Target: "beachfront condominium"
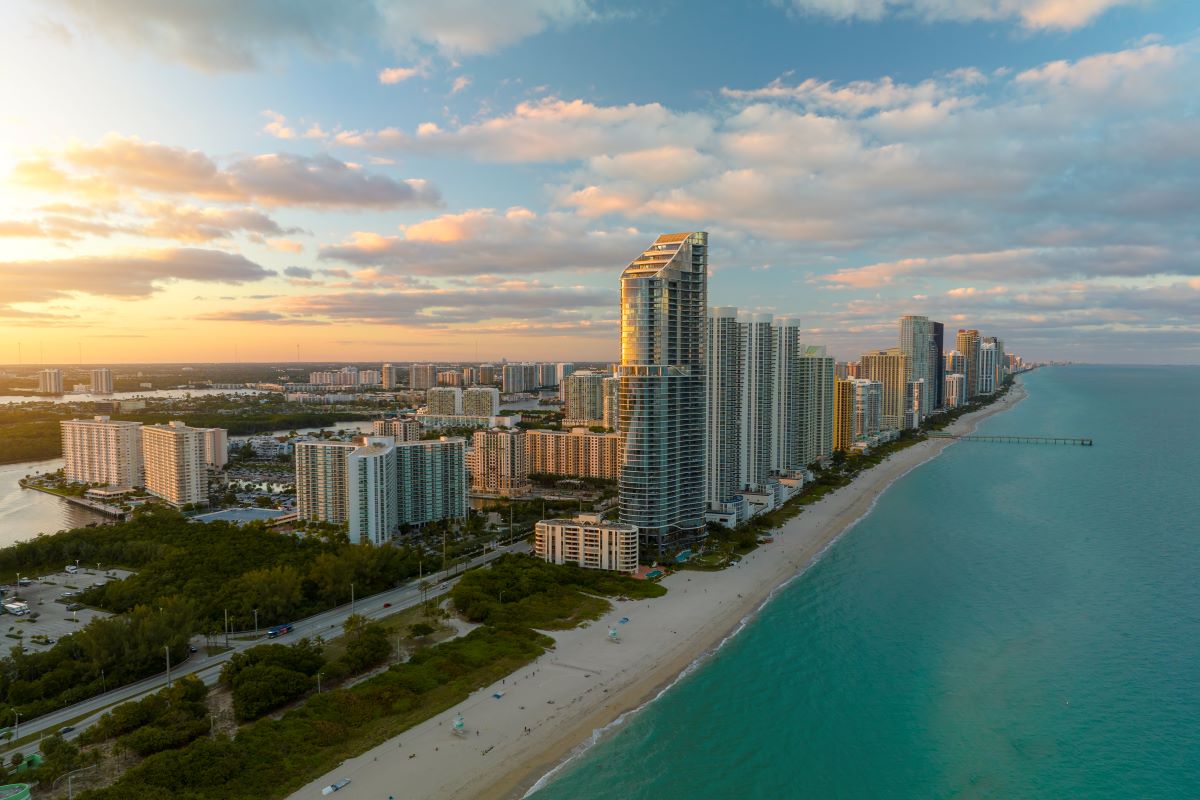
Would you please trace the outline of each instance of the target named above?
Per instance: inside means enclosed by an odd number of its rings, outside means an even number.
[[[381,384],[383,389],[390,390],[397,388],[399,385],[399,377],[398,370],[392,363],[384,363],[381,368]]]
[[[933,332],[932,352],[933,366],[931,381],[934,386],[932,404],[933,408],[938,409],[945,407],[944,389],[945,363],[943,356],[944,340],[944,324],[940,322],[932,322]]]
[[[952,350],[945,354],[944,360],[945,364],[945,375],[956,374],[966,374],[966,364],[964,355],[959,350]]]
[[[209,468],[219,470],[225,467],[228,462],[228,430],[220,428],[201,428],[203,436],[204,458],[206,464]]]
[[[740,472],[742,383],[743,379],[741,329],[738,318],[738,309],[734,307],[713,307],[708,310],[706,333],[706,375],[707,386],[705,394],[707,434],[706,482],[707,508],[715,508],[733,501],[741,486]]]
[[[833,357],[828,355],[824,345],[801,345],[799,371],[802,384],[801,393],[803,429],[802,434],[802,452],[803,464],[807,466],[829,457],[833,451],[833,430],[835,378],[835,365]]]
[[[864,379],[852,379],[854,383],[854,436],[856,440],[870,439],[880,433],[882,426],[882,386],[881,382]]]
[[[426,397],[426,413],[433,415],[454,416],[463,415],[463,396],[462,389],[455,387],[435,387],[427,390]]]
[[[931,385],[937,372],[937,362],[940,358],[940,349],[935,349],[934,330],[933,324],[927,316],[905,315],[900,318],[899,331],[899,348],[908,358],[908,367],[905,379],[909,381],[924,381],[926,385]],[[937,398],[932,393],[926,392],[921,395],[919,414],[923,420],[934,408],[933,401]]]
[[[500,401],[499,390],[494,387],[473,387],[464,390],[462,394],[462,413],[467,416],[484,417],[494,417],[499,415],[500,407]]]
[[[498,495],[506,497],[527,494],[532,488],[529,480],[526,455],[525,431],[518,429],[493,429],[474,432],[472,441],[473,449],[470,457],[471,487],[474,492]]]
[[[407,416],[396,416],[372,421],[372,435],[377,436],[390,436],[398,443],[419,440],[421,435],[420,425],[417,419]]]
[[[62,370],[56,368],[41,369],[37,374],[38,380],[38,389],[39,393],[50,394],[63,394],[64,390]]]
[[[346,518],[349,541],[353,544],[382,545],[391,540],[398,529],[398,484],[396,472],[396,443],[391,436],[366,437],[362,445],[346,452]]]
[[[424,390],[436,386],[437,376],[438,369],[436,365],[428,364],[412,364],[409,369],[409,388],[415,390]]]
[[[111,420],[108,416],[97,416],[90,420],[76,419],[60,421],[60,428],[64,461],[64,476],[70,481],[119,487],[143,486],[143,468],[141,423]]]
[[[638,571],[639,528],[630,524],[607,521],[597,514],[581,514],[573,519],[551,519],[539,521],[535,526],[534,555],[554,564],[575,564],[584,568],[606,570],[632,574]]]
[[[956,338],[956,349],[963,354],[963,373],[966,377],[966,397],[969,401],[979,393],[979,359],[981,342],[979,331],[975,329],[959,329]]]
[[[527,470],[529,474],[544,474],[568,477],[615,480],[619,477],[622,437],[616,433],[595,433],[586,428],[575,428],[569,431],[545,430],[530,430],[525,432]]]
[[[655,555],[699,540],[705,531],[705,327],[708,260],[706,232],[664,234],[624,269],[621,279],[620,429],[625,440],[619,484],[620,521],[639,528],[642,551]]]
[[[113,377],[111,369],[107,368],[98,368],[90,370],[90,391],[95,394],[109,394],[113,393]]]
[[[918,429],[923,418],[922,409],[926,407],[924,399],[928,393],[928,385],[923,378],[905,382],[905,389],[902,428],[907,429]]]
[[[347,457],[358,445],[348,442],[315,441],[296,443],[294,449],[297,506],[299,519],[340,524],[347,521]]]
[[[979,393],[989,395],[994,393],[997,387],[996,382],[998,365],[996,340],[985,339],[980,343],[979,354]]]
[[[964,374],[959,373],[953,373],[945,375],[945,387],[944,391],[945,403],[945,407],[949,409],[958,408],[966,403],[965,388],[966,379]]]
[[[604,378],[603,385],[604,396],[603,403],[604,426],[611,431],[619,431],[620,407],[620,378],[613,376]]]
[[[849,450],[855,439],[854,434],[855,393],[853,379],[835,379],[835,387],[833,449],[844,452]]]
[[[417,526],[441,520],[463,519],[467,514],[468,495],[466,441],[460,437],[442,437],[436,440],[409,441],[397,444],[395,451],[398,492],[398,506],[397,521],[400,526]]]
[[[905,427],[906,415],[905,398],[908,388],[909,356],[898,348],[863,353],[860,359],[860,377],[880,382],[882,386],[882,424],[888,428],[901,429]]]
[[[562,427],[584,426],[604,426],[604,382],[607,376],[603,373],[589,370],[581,370],[570,373],[560,385],[564,401]]]
[[[739,456],[740,482],[744,490],[759,493],[766,488],[772,473],[772,449],[775,443],[773,432],[776,368],[775,351],[775,334],[772,324],[772,314],[747,314],[739,317],[743,379],[741,383],[740,451]]]
[[[142,428],[142,448],[144,463],[144,484],[147,491],[177,507],[206,504],[208,500],[208,470],[205,458],[205,429],[193,428],[180,421],[172,421],[164,425],[149,425]]]

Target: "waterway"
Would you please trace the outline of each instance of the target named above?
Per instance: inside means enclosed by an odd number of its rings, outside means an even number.
[[[42,472],[52,472],[63,467],[62,459],[6,465],[0,465],[0,548],[34,537],[39,533],[49,533],[90,524],[110,522],[111,518],[65,501],[50,494],[21,488],[17,482],[25,476]]]
[[[118,392],[110,394],[93,394],[89,393],[69,394],[58,396],[30,396],[12,395],[0,396],[0,405],[40,402],[62,403],[99,402],[121,400],[203,397],[218,395],[244,395],[259,394],[262,390],[250,389],[199,389],[142,390],[135,392]]]

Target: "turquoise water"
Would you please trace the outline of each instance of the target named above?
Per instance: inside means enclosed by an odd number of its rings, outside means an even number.
[[[566,769],[536,800],[726,798],[1200,798],[1200,368],[1073,367],[1044,369],[1023,377],[1031,395],[1014,409],[983,422],[978,432],[1093,436],[1095,448],[959,443],[896,483],[867,518],[765,608],[758,618],[705,665]]]

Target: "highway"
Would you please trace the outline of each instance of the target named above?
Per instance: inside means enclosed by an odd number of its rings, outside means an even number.
[[[304,638],[330,638],[341,634],[341,627],[351,614],[358,614],[370,620],[377,620],[422,603],[420,580],[413,580],[399,587],[369,596],[292,623],[294,631],[282,637],[270,640],[271,643],[288,644]],[[168,675],[164,672],[27,721],[22,720],[13,740],[36,734],[51,734],[67,724],[71,720],[85,717],[72,725],[74,729],[64,738],[74,738],[117,704],[139,699],[157,691],[167,685]],[[203,655],[204,636],[192,640],[199,651],[180,664],[171,666],[170,677],[172,681],[187,675],[196,675],[208,686],[218,682],[223,665],[236,653],[266,642],[266,627],[255,639],[253,630],[229,633],[229,650],[213,656]],[[487,563],[506,553],[528,552],[530,547],[527,542],[519,541],[478,556],[444,573],[438,572],[423,576],[433,584],[426,596],[431,600],[445,595],[466,569]],[[39,751],[35,745],[11,748],[4,754],[5,764],[13,752],[29,754]]]

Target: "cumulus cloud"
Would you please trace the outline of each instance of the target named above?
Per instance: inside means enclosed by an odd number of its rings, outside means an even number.
[[[845,20],[854,19],[877,20],[892,14],[914,16],[927,21],[956,21],[960,22],[1017,20],[1028,29],[1074,29],[1088,24],[1112,7],[1137,4],[1142,0],[776,0],[798,12]]]
[[[458,214],[446,214],[404,227],[398,236],[359,231],[342,243],[320,248],[319,257],[325,261],[337,261],[366,267],[382,266],[404,275],[444,276],[492,274],[516,274],[579,269],[615,269],[625,266],[632,254],[646,245],[646,235],[633,228],[597,228],[573,215],[553,213],[540,215],[519,206],[502,212],[492,209],[472,209]]]
[[[233,202],[254,202],[268,206],[306,206],[320,208],[393,208],[405,206],[434,206],[440,204],[439,190],[423,179],[395,180],[326,155],[309,156],[281,153],[236,158],[223,167],[203,152],[111,134],[97,144],[73,143],[55,158],[42,156],[17,163],[11,176],[14,182],[51,192],[73,193],[92,198],[113,198],[137,189],[155,193],[189,195],[210,200]]]
[[[78,294],[96,295],[128,299],[149,296],[163,285],[182,280],[224,284],[242,284],[270,278],[274,273],[240,255],[220,251],[189,248],[177,248],[137,252],[126,255],[83,256],[63,259],[0,262],[0,285],[4,285],[3,304],[41,303]]]
[[[53,4],[79,33],[102,37],[118,46],[149,49],[159,56],[211,72],[245,71],[283,60],[295,49],[315,57],[353,59],[361,53],[364,39],[403,54],[429,48],[449,57],[494,52],[551,27],[574,24],[596,16],[586,0],[507,0],[501,4],[485,0],[444,0],[435,4],[421,0],[344,0],[335,4],[319,0],[186,0],[164,3],[153,0],[53,0]]]

